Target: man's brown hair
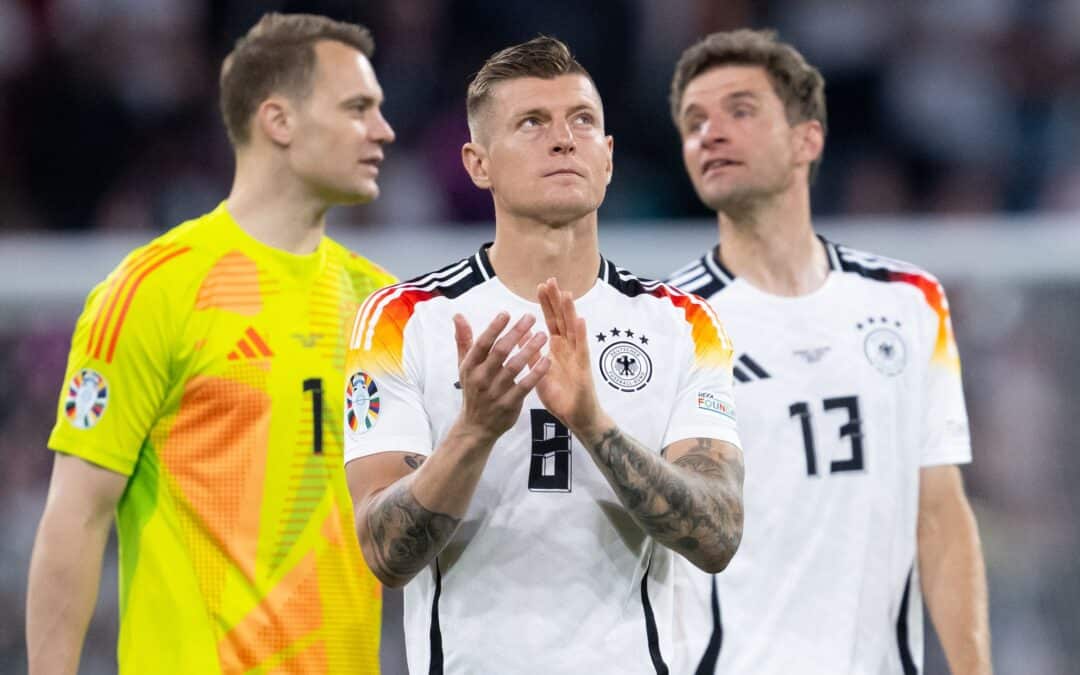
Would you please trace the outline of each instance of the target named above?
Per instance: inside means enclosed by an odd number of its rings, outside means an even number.
[[[816,119],[821,125],[824,134],[827,130],[827,119],[824,92],[824,78],[793,46],[779,41],[776,31],[741,29],[733,31],[713,33],[687,49],[677,63],[671,86],[670,99],[672,117],[677,127],[681,129],[680,120],[681,104],[686,89],[693,79],[716,67],[731,65],[760,66],[765,70],[774,90],[784,106],[788,121],[791,125]],[[810,166],[810,176],[815,174],[820,158]]]
[[[552,79],[563,75],[580,74],[592,81],[591,77],[582,65],[574,58],[566,44],[553,37],[539,36],[526,42],[503,49],[490,57],[469,84],[466,102],[467,114],[470,130],[476,138],[476,121],[490,99],[494,86],[501,82],[513,79],[529,77]]]
[[[311,93],[316,62],[315,43],[324,40],[336,41],[354,48],[369,58],[374,54],[374,42],[369,31],[360,25],[338,21],[318,15],[268,13],[239,40],[223,63],[220,75],[220,107],[229,138],[234,147],[242,146],[250,140],[250,123],[259,105],[275,92],[300,101]]]

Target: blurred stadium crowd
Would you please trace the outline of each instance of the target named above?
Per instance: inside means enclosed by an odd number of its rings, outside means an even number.
[[[673,64],[681,50],[705,32],[745,25],[774,26],[825,72],[831,120],[827,152],[813,201],[819,214],[994,212],[1075,208],[1080,206],[1080,7],[1078,0],[960,0],[946,3],[810,0],[689,0],[658,2],[646,0],[396,0],[388,3],[333,0],[258,2],[187,0],[2,0],[0,15],[0,229],[161,229],[216,204],[231,177],[231,158],[216,108],[217,68],[233,40],[265,10],[316,11],[365,23],[373,29],[378,47],[375,62],[387,97],[386,114],[399,134],[385,167],[383,200],[346,218],[384,223],[485,220],[491,215],[488,197],[473,189],[460,167],[459,150],[466,134],[463,99],[467,79],[493,50],[545,31],[566,40],[594,75],[605,101],[608,128],[616,140],[617,177],[605,205],[605,216],[623,218],[704,215],[682,173],[675,134],[665,100]]]
[[[224,196],[232,176],[231,154],[217,110],[217,73],[222,55],[265,10],[310,11],[365,23],[376,37],[375,67],[386,95],[385,114],[398,133],[379,179],[384,194],[374,205],[335,212],[334,219],[374,227],[490,220],[490,197],[472,187],[460,165],[466,83],[489,54],[505,45],[547,32],[567,41],[596,79],[616,143],[616,173],[601,215],[622,221],[705,216],[684,174],[666,99],[672,66],[683,49],[706,32],[742,26],[774,26],[826,75],[831,129],[813,200],[818,215],[906,214],[927,216],[1080,210],[1080,0],[961,0],[930,2],[803,0],[424,0],[269,2],[186,0],[0,0],[0,235],[49,232],[160,231],[211,208]],[[1080,573],[1075,485],[1080,479],[1080,448],[1068,428],[1080,370],[1080,319],[1068,307],[1080,307],[1080,282],[1012,287],[1001,284],[951,285],[977,460],[965,473],[980,520],[989,565],[996,664],[1001,673],[1067,673],[1080,657]],[[73,314],[0,331],[0,605],[11,608],[0,621],[0,673],[22,671],[25,570],[52,457],[44,449],[68,348]],[[116,614],[97,618],[88,640],[85,672],[109,671]],[[107,570],[101,594],[114,596],[114,571]],[[930,655],[928,673],[942,664]]]

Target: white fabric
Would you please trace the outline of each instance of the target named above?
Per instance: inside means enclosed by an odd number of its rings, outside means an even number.
[[[438,558],[441,589],[438,608],[445,673],[656,673],[647,641],[642,579],[648,568],[647,588],[662,657],[671,664],[673,609],[673,552],[647,538],[630,517],[586,451],[574,439],[570,459],[569,489],[529,490],[533,440],[532,410],[543,408],[535,392],[527,398],[519,422],[496,443],[460,528]],[[730,368],[697,365],[690,323],[671,300],[644,293],[630,297],[602,279],[575,306],[587,322],[595,384],[602,406],[623,431],[657,452],[674,441],[701,435],[739,444],[734,419],[701,409],[697,399],[701,391],[731,397]],[[452,321],[454,313],[462,313],[478,336],[500,310],[510,311],[513,321],[526,312],[534,314],[543,330],[541,308],[512,294],[498,279],[490,277],[453,299],[439,296],[417,303],[405,327],[401,374],[375,377],[381,399],[379,419],[367,433],[346,437],[346,461],[388,450],[433,453],[456,418],[461,404]],[[411,672],[427,673],[431,662],[431,628],[436,575],[434,565],[405,586],[405,635]],[[606,383],[600,365],[601,353],[616,342],[630,342],[629,357],[649,356],[652,374],[638,391],[622,391]],[[549,455],[541,460],[550,474],[556,460]]]
[[[683,288],[705,289],[735,343],[736,398],[746,463],[744,537],[729,568],[716,577],[723,639],[715,673],[828,675],[902,673],[897,620],[905,587],[911,572],[907,617],[903,617],[912,663],[922,672],[922,604],[916,566],[916,533],[920,469],[925,466],[969,462],[971,454],[960,374],[942,292],[939,312],[916,283],[867,277],[894,272],[918,275],[924,288],[941,291],[931,276],[898,263],[828,245],[833,270],[820,290],[795,299],[768,295],[717,267],[711,255],[675,274]],[[714,628],[710,602],[711,577],[682,562],[677,600],[689,658],[672,672],[695,672]],[[816,475],[809,475],[800,403],[806,406],[814,448]],[[850,469],[856,435],[863,451],[862,469]],[[857,400],[857,420],[850,404],[836,404],[835,399]]]

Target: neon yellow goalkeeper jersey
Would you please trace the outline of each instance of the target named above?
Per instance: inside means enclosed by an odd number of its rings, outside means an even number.
[[[74,333],[67,373],[49,446],[130,477],[117,511],[120,560],[120,631],[118,655],[120,673],[378,673],[381,588],[365,566],[354,535],[351,504],[343,472],[341,385],[347,335],[345,328],[370,292],[394,281],[386,272],[326,237],[311,255],[298,256],[264,245],[244,232],[221,204],[214,212],[179,226],[131,254],[89,297]]]

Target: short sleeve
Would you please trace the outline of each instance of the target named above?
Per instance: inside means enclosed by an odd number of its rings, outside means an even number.
[[[930,324],[932,328],[925,332],[931,344],[928,350],[930,356],[925,378],[924,433],[921,455],[921,466],[968,463],[972,457],[968,420],[962,385],[960,359],[954,336],[948,302],[943,288],[935,280],[933,286],[925,294],[933,314]]]
[[[429,455],[433,445],[430,421],[424,406],[418,363],[419,346],[413,343],[420,339],[412,321],[415,304],[409,294],[394,286],[373,293],[359,310],[347,355],[344,388],[344,459],[346,463],[358,458],[391,450]]]
[[[134,253],[103,282],[91,292],[74,330],[63,386],[59,397],[57,419],[49,438],[48,448],[76,456],[126,476],[132,473],[144,443],[156,421],[169,389],[172,342],[168,300],[162,288],[149,275],[162,264],[186,251],[167,247],[151,247]]]
[[[672,300],[682,311],[688,326],[684,343],[683,369],[662,447],[666,447],[677,441],[692,438],[713,438],[740,446],[733,393],[732,359],[733,351],[732,344],[715,312],[706,301],[694,295],[681,294],[673,296]]]

